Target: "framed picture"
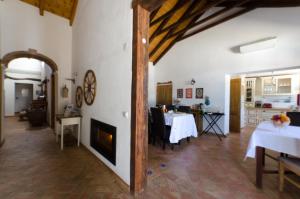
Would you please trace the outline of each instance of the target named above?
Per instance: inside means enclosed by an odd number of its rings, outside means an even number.
[[[177,98],[183,98],[183,89],[177,89]]]
[[[193,92],[193,89],[191,88],[186,88],[186,97],[187,99],[191,99],[193,95],[192,96]]]
[[[196,88],[196,98],[199,99],[203,99],[203,88]]]

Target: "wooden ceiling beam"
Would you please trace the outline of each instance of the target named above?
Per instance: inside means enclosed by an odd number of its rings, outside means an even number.
[[[162,39],[155,47],[150,53],[150,59],[157,51],[168,39],[169,35],[170,35],[176,30],[179,25],[171,29],[170,30]],[[190,14],[198,3],[202,1],[200,0],[196,0],[192,2],[187,9],[179,19],[179,20],[184,17]]]
[[[136,0],[136,2],[140,4],[142,7],[150,12],[151,12],[160,7],[166,0]]]
[[[161,6],[159,7],[150,13],[150,23],[152,21],[158,12],[160,10]]]
[[[172,17],[175,12],[173,14],[168,16],[164,19],[163,20],[160,24],[158,28],[154,31],[149,40],[151,42],[163,28],[169,21],[171,17]],[[178,1],[177,2],[174,7],[174,9],[178,10],[182,5],[182,2],[184,2],[180,0]]]
[[[174,7],[166,13],[163,15],[159,17],[153,21],[150,22],[150,27],[158,23],[166,18],[170,17],[171,16],[179,9],[187,3],[191,1],[189,0],[178,0],[178,1]]]
[[[208,29],[213,27],[230,20],[241,15],[253,10],[257,8],[255,7],[248,7],[250,8],[245,8],[240,11],[237,12],[233,14],[219,20],[215,22],[201,28],[192,32],[187,34],[187,35],[182,36],[182,38],[178,40],[180,41],[186,39],[194,35],[204,31]]]
[[[69,23],[71,27],[72,26],[75,18],[77,8],[78,2],[78,0],[74,0],[71,12],[71,13],[69,21],[70,19]]]
[[[227,0],[217,0],[213,2],[208,4],[208,5],[204,7],[198,11],[196,11],[185,17],[180,20],[179,20],[173,24],[169,26],[164,28],[160,31],[159,31],[157,35],[159,35],[177,26],[183,22],[193,17],[201,16],[204,13],[208,10],[212,8],[213,7],[217,6],[218,4],[223,2]]]
[[[41,16],[44,16],[44,8],[45,0],[39,0],[39,12]]]
[[[154,65],[168,52],[179,40],[184,34],[186,32],[182,33],[183,34],[177,36],[174,41],[171,42],[169,46],[165,49],[153,63]],[[195,23],[198,19],[200,17],[194,17],[192,20],[187,26],[188,27]]]
[[[252,1],[248,4],[255,5],[258,7],[268,7],[270,8],[275,7],[273,8],[280,7],[295,7],[300,6],[300,0],[250,0]],[[240,0],[228,0],[219,5],[221,7],[226,7],[230,6],[235,3],[239,1]],[[242,7],[246,7],[248,6],[247,4]]]
[[[176,36],[185,32],[189,30],[190,29],[205,23],[220,16],[225,13],[229,11],[246,3],[250,1],[251,0],[243,0],[240,2],[235,2],[237,3],[229,7],[225,7],[225,8],[212,14],[201,20],[196,22],[189,27],[187,27],[182,30],[172,34],[172,35],[169,36],[170,38]]]

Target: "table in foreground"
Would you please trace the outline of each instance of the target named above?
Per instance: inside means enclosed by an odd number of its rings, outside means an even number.
[[[182,139],[187,138],[193,136],[193,137],[197,137],[197,133],[198,134],[194,118],[192,114],[182,113],[177,113],[166,113],[164,114],[165,120],[166,125],[171,126],[170,139],[169,137],[170,143],[177,143]]]
[[[249,157],[252,158],[256,158],[256,184],[258,188],[262,188],[263,173],[274,173],[274,171],[268,171],[264,169],[265,148],[282,153],[292,155],[300,158],[300,127],[291,126],[281,127],[275,127],[271,121],[268,122],[263,122],[259,124],[253,133],[250,139],[248,146],[247,152],[245,158]]]
[[[58,114],[57,116],[56,114],[56,119],[61,125],[60,129],[61,139],[61,150],[63,150],[64,144],[63,146],[64,134],[64,126],[71,125],[77,125],[78,128],[77,133],[77,145],[80,146],[80,143],[81,119],[82,116],[81,115],[77,115],[65,116],[62,114]],[[58,141],[58,136],[59,132],[57,128],[56,130],[56,141]]]

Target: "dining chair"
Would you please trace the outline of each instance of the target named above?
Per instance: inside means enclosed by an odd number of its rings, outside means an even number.
[[[175,106],[173,105],[166,105],[166,108],[168,111],[176,109],[175,108]]]
[[[290,119],[291,123],[289,124],[292,126],[300,126],[300,112],[287,112],[286,114]]]
[[[152,136],[153,142],[154,145],[155,143],[156,137],[159,137],[163,143],[162,147],[165,151],[165,147],[168,142],[169,144],[170,130],[171,129],[170,127],[165,125],[165,120],[163,111],[159,108],[153,108],[153,107],[149,110],[151,110],[151,113],[153,121],[153,127],[152,131],[153,137]],[[173,150],[173,147],[172,148]]]
[[[149,109],[148,112],[148,144],[154,144],[153,141],[154,143],[153,124],[152,116]]]
[[[179,106],[178,111],[181,112],[188,113],[192,113],[192,111],[190,107],[191,106]]]
[[[282,192],[284,188],[284,184],[285,180],[286,180],[300,189],[300,183],[285,175],[285,171],[288,170],[294,173],[299,176],[300,176],[300,160],[299,158],[285,157],[280,157],[279,160],[279,190]]]

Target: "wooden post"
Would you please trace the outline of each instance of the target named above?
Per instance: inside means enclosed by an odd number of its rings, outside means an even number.
[[[148,131],[147,133],[148,125],[148,98],[148,62],[149,58],[148,51],[148,40],[149,18],[150,14],[149,11],[144,8],[139,0],[138,0],[133,3],[133,46],[132,87],[131,122],[131,181],[130,188],[132,193],[138,193],[143,191],[146,184],[147,176],[146,177],[147,169],[148,147]]]

